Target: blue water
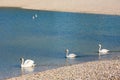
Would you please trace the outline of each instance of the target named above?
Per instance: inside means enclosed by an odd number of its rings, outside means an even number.
[[[102,56],[103,59],[109,59],[116,56],[120,56],[120,16],[114,15],[104,15],[96,14],[74,13],[62,12],[42,11],[28,10],[16,8],[0,8],[0,78],[1,80],[7,78],[17,76],[28,73],[32,73],[63,66],[80,63],[82,62],[93,61],[98,60],[98,45],[99,43],[103,45],[103,48],[107,48],[111,51],[110,54]],[[32,69],[26,70],[28,69],[22,70],[20,68],[20,62],[19,57],[24,57],[25,59],[29,58],[34,60],[37,65],[34,69]],[[66,59],[65,56],[65,49],[68,49],[67,48],[72,52],[78,55],[78,57],[74,59]],[[32,17],[36,14],[37,14],[37,18],[33,19]]]

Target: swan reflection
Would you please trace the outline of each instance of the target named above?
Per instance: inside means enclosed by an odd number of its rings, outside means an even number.
[[[34,72],[34,67],[25,67],[21,68],[21,75],[23,75],[27,73],[31,73]]]

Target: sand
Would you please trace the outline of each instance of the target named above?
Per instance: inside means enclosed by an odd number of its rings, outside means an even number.
[[[73,65],[69,66],[65,66],[60,68],[49,70],[37,73],[24,75],[18,77],[7,79],[8,80],[120,80],[120,59],[116,59],[114,60],[104,60],[89,62]]]
[[[0,7],[16,7],[28,9],[44,10],[57,11],[73,12],[87,13],[91,13],[104,14],[119,15],[120,15],[120,0],[0,0]]]

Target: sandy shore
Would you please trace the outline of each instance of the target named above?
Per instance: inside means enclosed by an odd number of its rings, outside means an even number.
[[[57,11],[61,11],[74,12],[89,13],[105,14],[120,15],[120,0],[88,0],[90,1],[86,0],[0,0],[0,7],[17,7],[29,9],[45,10]]]
[[[33,74],[29,74],[18,77],[12,78],[7,80],[120,80],[120,59],[116,59],[118,60],[106,60],[102,61],[102,60],[100,61],[88,62],[80,64],[69,66],[67,66],[56,69],[49,70]]]

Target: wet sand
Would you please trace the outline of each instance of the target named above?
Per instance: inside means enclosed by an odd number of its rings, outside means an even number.
[[[116,59],[118,60],[102,60],[98,61],[90,62],[83,63],[70,66],[67,66],[55,69],[45,71],[33,74],[21,75],[23,76],[16,77],[9,79],[6,80],[120,80],[120,59]]]
[[[88,13],[104,14],[119,15],[120,15],[120,0],[96,0],[98,1],[94,0],[88,0],[90,1],[86,0],[0,0],[0,7],[16,7],[28,9],[44,10],[54,11],[58,11],[73,12]]]

